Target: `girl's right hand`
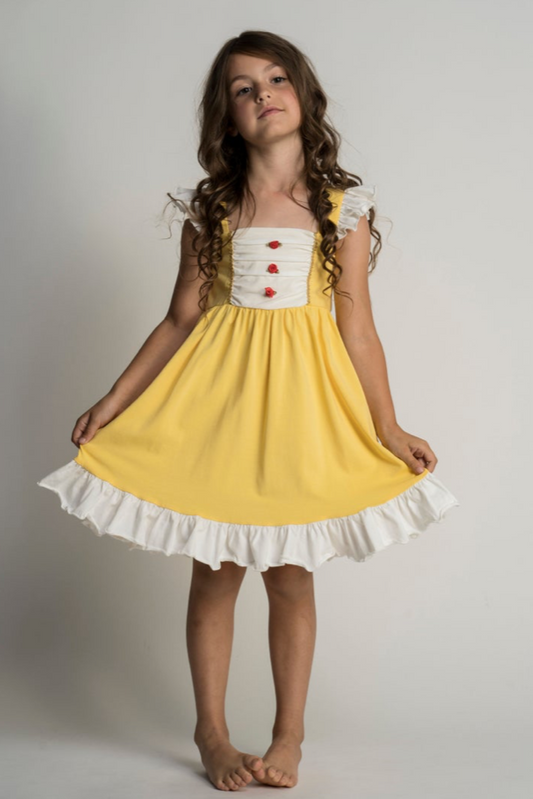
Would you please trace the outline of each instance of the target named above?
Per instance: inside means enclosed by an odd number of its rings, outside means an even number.
[[[125,409],[114,396],[106,395],[82,415],[77,420],[71,436],[71,440],[78,448],[80,444],[89,442],[94,436],[98,430],[106,425],[120,414]]]

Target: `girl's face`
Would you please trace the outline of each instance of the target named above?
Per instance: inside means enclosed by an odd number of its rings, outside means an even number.
[[[272,142],[294,133],[301,126],[301,115],[299,102],[285,69],[281,65],[273,64],[270,58],[265,59],[243,54],[232,54],[229,59],[228,80],[229,110],[232,120],[229,131],[232,136],[239,132],[247,142],[259,145]],[[280,110],[260,116],[268,105]]]

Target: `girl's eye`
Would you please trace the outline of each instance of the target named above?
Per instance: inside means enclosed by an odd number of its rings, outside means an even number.
[[[278,80],[281,81],[285,81],[288,79],[282,76],[276,76],[276,77],[272,79],[276,81]],[[244,87],[238,91],[236,95],[237,97],[246,89],[251,87]]]

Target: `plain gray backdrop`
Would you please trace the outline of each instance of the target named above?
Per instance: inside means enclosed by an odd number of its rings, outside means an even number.
[[[94,535],[35,482],[78,454],[70,439],[75,420],[108,390],[167,311],[176,276],[180,230],[156,226],[168,190],[194,186],[203,174],[196,160],[196,110],[205,74],[222,43],[246,29],[266,29],[287,37],[310,56],[330,100],[329,114],[343,138],[341,165],[378,188],[378,222],[384,245],[370,283],[376,325],[384,347],[398,421],[404,429],[429,441],[439,460],[435,473],[457,497],[461,505],[407,546],[394,546],[361,564],[336,557],[315,572],[318,627],[299,783],[293,790],[306,797],[524,797],[531,792],[529,745],[532,741],[531,636],[531,491],[527,457],[531,447],[531,74],[531,3],[391,1],[170,3],[166,0],[4,2],[1,8],[0,84],[2,112],[2,464],[1,651],[2,797],[165,797],[213,795],[192,740],[196,716],[185,639],[185,621],[192,560],[129,549],[124,542]],[[268,745],[275,705],[267,640],[267,601],[260,574],[249,569],[239,596],[227,707],[232,742],[243,750],[263,755]]]

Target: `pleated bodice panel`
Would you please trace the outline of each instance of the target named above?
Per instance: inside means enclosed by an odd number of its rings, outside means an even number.
[[[276,310],[284,308],[317,305],[331,309],[331,294],[322,294],[322,289],[327,287],[327,273],[321,266],[319,242],[320,233],[298,228],[270,228],[252,227],[237,229],[232,236],[227,232],[223,247],[223,257],[218,268],[219,274],[210,291],[208,307],[226,303],[241,307]]]

